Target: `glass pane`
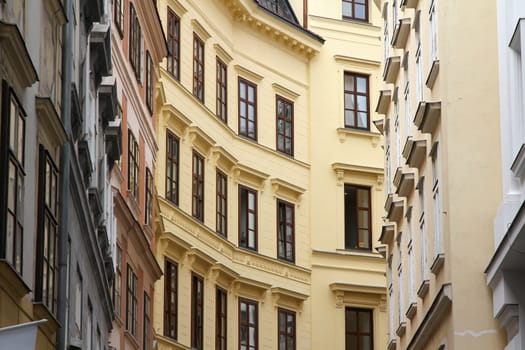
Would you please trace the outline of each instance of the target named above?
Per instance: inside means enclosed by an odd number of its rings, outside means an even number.
[[[366,112],[358,112],[358,127],[365,128],[369,127],[368,126],[368,116]]]
[[[7,225],[5,254],[7,262],[13,263],[13,247],[14,243],[15,227],[15,221],[13,216],[9,213],[7,215]]]
[[[14,101],[12,99],[11,103],[10,114],[10,118],[9,122],[10,126],[10,135],[9,142],[10,148],[14,151],[16,151],[16,105]]]
[[[286,107],[286,120],[290,121],[292,117],[292,106],[291,104],[287,104]]]
[[[250,326],[249,333],[249,339],[250,345],[252,345],[256,344],[256,332],[255,328],[251,327]]]
[[[247,131],[246,123],[246,119],[241,118],[239,121],[240,125],[239,128],[239,132],[242,133],[246,133]]]
[[[371,313],[369,312],[359,312],[359,331],[362,333],[368,333],[372,330],[370,328],[371,318],[370,320]]]
[[[245,83],[241,82],[240,85],[239,89],[240,97],[241,99],[245,99],[246,97],[246,87]]]
[[[252,213],[251,212],[248,216],[249,222],[249,228],[253,230],[254,228],[255,230],[255,215]]]
[[[247,327],[241,327],[240,330],[240,339],[241,345],[246,345],[248,341],[248,331]]]
[[[287,332],[288,334],[293,335],[294,333],[294,317],[292,315],[288,315],[287,320],[288,318],[287,328]]]
[[[294,349],[294,338],[292,337],[288,337],[288,345],[287,349]]]
[[[246,322],[247,320],[247,305],[245,303],[241,303],[240,305],[241,311],[241,320],[242,322]]]
[[[286,339],[285,335],[281,335],[283,334],[279,335],[279,350],[286,350]]]
[[[255,90],[254,88],[249,86],[248,89],[248,99],[250,102],[254,102],[255,100]]]
[[[291,207],[286,207],[286,221],[288,224],[292,224],[293,222],[293,208]]]
[[[354,99],[354,95],[350,94],[345,94],[345,109],[355,109]]]
[[[367,101],[366,96],[357,96],[357,110],[366,112],[367,110]]]
[[[17,217],[19,222],[23,222],[24,210],[23,200],[24,194],[24,180],[20,173],[19,175],[18,173],[18,177],[17,198]]]
[[[249,239],[248,244],[250,248],[255,248],[255,233],[252,231],[250,231],[249,234],[248,241]]]
[[[345,91],[354,91],[354,76],[346,74],[344,78],[344,87]]]
[[[357,330],[357,322],[356,313],[353,311],[347,310],[346,313],[346,332],[356,332]]]
[[[279,312],[279,330],[282,332],[284,332],[286,328],[286,314],[282,313],[284,312]]]
[[[369,194],[368,190],[363,189],[359,189],[357,193],[358,201],[358,206],[361,207],[367,208],[369,207],[368,202],[368,194]]]
[[[354,114],[354,112],[350,110],[345,110],[345,124],[346,126],[355,127]]]
[[[369,220],[368,215],[368,211],[360,210],[358,213],[358,227],[361,229],[368,229]]]
[[[371,337],[369,336],[361,336],[361,349],[364,350],[372,350],[371,343]]]
[[[249,307],[249,318],[250,318],[249,322],[253,324],[257,323],[256,322],[256,306],[252,304],[250,304]]]
[[[8,186],[8,208],[13,211],[15,211],[15,207],[16,205],[15,201],[16,195],[16,169],[15,165],[11,162],[9,164]]]
[[[357,77],[357,91],[360,93],[367,93],[367,78],[361,77]]]
[[[346,340],[346,350],[360,350],[357,345],[357,336],[355,335],[348,335],[347,333]]]
[[[369,241],[368,237],[369,235],[368,230],[359,230],[359,248],[369,249]]]
[[[249,209],[255,209],[255,195],[253,193],[249,193],[248,195],[249,201]]]
[[[288,226],[287,225],[286,232],[286,240],[288,241],[292,241],[293,235],[293,231],[292,227]]]
[[[286,256],[288,259],[292,259],[293,257],[293,245],[291,243],[287,243],[286,246]]]
[[[352,11],[352,7],[351,3],[345,2],[343,2],[343,16],[347,17],[351,17],[353,16]]]
[[[23,164],[24,162],[24,155],[25,125],[25,120],[24,120],[22,115],[20,113],[19,117],[18,134],[17,157],[19,161]]]
[[[248,118],[250,121],[254,121],[255,119],[255,109],[253,105],[248,105]]]
[[[365,12],[366,14],[366,9],[365,5],[357,4],[355,6],[355,18],[360,19],[366,19]]]

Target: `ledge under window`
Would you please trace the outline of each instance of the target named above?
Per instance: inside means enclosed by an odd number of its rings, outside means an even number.
[[[440,119],[441,115],[441,102],[429,102],[421,101],[418,105],[413,122],[418,128],[422,133],[429,133],[431,134],[435,131]]]
[[[415,315],[417,311],[417,303],[415,302],[411,302],[405,314],[406,315],[408,319],[412,320],[412,319]]]
[[[387,224],[383,224],[382,227],[381,234],[379,240],[382,244],[387,244],[387,245],[391,243],[393,239],[395,231],[395,224],[391,223]]]
[[[381,90],[375,111],[379,114],[383,114],[385,115],[388,111],[390,103],[392,99],[392,91],[390,90]]]
[[[412,192],[414,188],[415,182],[415,173],[411,171],[407,171],[409,172],[403,172],[401,173],[399,183],[396,190],[396,194],[401,197],[408,197]]]
[[[386,216],[389,221],[396,222],[400,220],[403,214],[404,202],[403,200],[399,198],[395,198],[393,194],[389,194],[386,199],[384,208],[387,213],[387,216]]]
[[[444,253],[437,253],[430,268],[431,272],[436,276],[441,269],[444,264],[445,257]]]
[[[439,65],[440,61],[438,60],[434,60],[432,63],[432,65],[426,80],[426,86],[430,89],[432,89],[437,78],[439,71]]]
[[[403,321],[401,323],[400,321],[398,328],[396,330],[396,334],[400,337],[401,337],[405,334],[406,330],[406,323],[407,322]]]
[[[425,159],[426,155],[426,145],[427,141],[425,139],[415,140],[411,139],[409,144],[407,144],[408,148],[406,154],[406,163],[412,168],[419,168],[422,164]]]
[[[348,137],[354,137],[369,138],[371,143],[374,148],[379,144],[380,138],[380,134],[366,130],[355,129],[349,128],[338,128],[337,131],[340,143],[344,143]]]
[[[417,291],[417,295],[422,299],[426,296],[429,290],[429,285],[430,283],[428,279],[424,280],[423,280],[420,286]]]
[[[396,81],[399,71],[401,63],[401,59],[400,56],[393,56],[395,57],[390,57],[386,60],[383,73],[383,80],[387,83],[393,83]]]
[[[396,339],[391,339],[388,344],[387,346],[387,350],[395,350],[397,346],[397,344]]]
[[[400,5],[401,7],[410,8],[417,8],[419,0],[402,0]]]
[[[405,47],[410,31],[411,22],[410,18],[402,18],[404,19],[399,19],[398,23],[395,28],[393,34],[391,43],[394,48],[401,49]]]
[[[522,144],[511,166],[511,170],[514,174],[516,177],[520,177],[520,178],[524,175],[525,171],[525,144]]]

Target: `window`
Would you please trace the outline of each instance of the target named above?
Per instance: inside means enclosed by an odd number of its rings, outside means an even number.
[[[166,199],[173,203],[173,204],[178,205],[179,201],[179,139],[169,131],[167,133],[166,160]]]
[[[145,224],[151,226],[152,220],[153,195],[153,177],[149,169],[147,167],[146,169],[146,186],[145,191],[146,189],[145,196]]]
[[[279,336],[278,345],[278,350],[296,350],[296,316],[295,312],[290,311],[279,308],[278,311],[278,338]]]
[[[257,141],[257,89],[256,85],[242,78],[239,78],[239,134]]]
[[[121,0],[114,0],[114,20],[117,28],[122,39],[123,33],[124,16],[123,7],[123,1]]]
[[[140,24],[135,10],[133,4],[130,3],[130,22],[129,26],[130,30],[129,39],[129,59],[136,77],[140,82],[141,66],[142,37],[142,34]]]
[[[369,80],[368,76],[345,72],[344,77],[344,109],[345,127],[369,130]]]
[[[204,292],[203,279],[194,273],[192,276],[192,298],[191,325],[192,349],[203,350],[203,323],[204,317],[203,312],[203,302],[204,298],[203,294]]]
[[[146,104],[151,114],[152,112],[153,114],[153,91],[155,84],[155,76],[153,62],[150,55],[149,51],[147,51],[146,54]]]
[[[139,174],[139,147],[133,134],[130,129],[128,132],[128,190],[138,202],[138,196]]]
[[[144,294],[144,306],[143,315],[144,319],[143,324],[143,350],[150,350],[152,342],[151,341],[151,302],[149,297],[147,293],[145,291]]]
[[[371,249],[371,219],[370,188],[345,184],[344,189],[344,198],[345,202],[344,206],[345,214],[345,249]]]
[[[113,295],[114,311],[116,316],[121,317],[121,304],[122,282],[122,252],[121,248],[117,245],[116,250],[116,269],[114,281]]]
[[[86,335],[86,349],[92,349],[93,337],[93,310],[91,301],[88,296],[87,324]]]
[[[372,310],[353,308],[346,307],[345,312],[345,350],[356,350],[373,349],[373,317]]]
[[[217,170],[216,181],[216,232],[223,236],[227,238],[227,209],[228,205],[227,186],[227,176],[223,173]]]
[[[431,0],[430,3],[429,15],[429,19],[430,23],[429,22],[430,32],[429,30],[430,38],[430,62],[434,61],[438,59],[438,49],[437,34],[438,36],[437,13],[436,14],[437,3],[436,5],[437,0]]]
[[[204,103],[204,43],[194,32],[193,49],[193,93],[195,97]]]
[[[277,124],[276,128],[277,136],[277,150],[288,155],[293,156],[293,117],[294,111],[292,102],[280,96],[276,96],[276,118]]]
[[[420,215],[419,221],[421,249],[420,257],[421,269],[421,281],[427,280],[427,253],[426,248],[427,242],[425,224],[425,214],[424,205],[425,201],[424,188],[424,177],[421,177],[419,181],[418,188],[419,203]]]
[[[351,19],[364,21],[368,21],[368,0],[342,0],[342,11],[344,19]]]
[[[167,64],[167,68],[168,72],[172,74],[176,80],[180,80],[180,18],[168,7],[168,18],[167,39],[168,51]]]
[[[295,248],[294,215],[294,205],[290,203],[281,200],[277,200],[277,212],[278,234],[277,240],[278,242],[278,258],[292,262],[296,261],[294,253]]]
[[[222,289],[217,287],[216,292],[216,343],[215,350],[227,350],[227,292]]]
[[[433,148],[431,153],[432,167],[433,191],[433,217],[434,239],[434,257],[437,257],[438,255],[443,253],[443,241],[441,225],[441,212],[439,184],[439,145],[436,143]]]
[[[257,193],[253,190],[249,189],[245,187],[239,186],[239,246],[257,251]]]
[[[82,321],[83,317],[82,312],[82,303],[83,283],[82,276],[79,268],[77,265],[77,278],[75,288],[75,324],[81,339],[82,335]]]
[[[239,350],[258,350],[258,306],[256,302],[250,300],[244,299],[239,299]]]
[[[126,329],[132,336],[137,337],[137,321],[138,311],[137,282],[137,277],[133,271],[130,265],[128,263],[127,268],[127,292],[126,315]]]
[[[217,72],[216,73],[216,114],[223,122],[227,123],[227,67],[225,63],[217,57],[216,68]]]
[[[56,315],[57,309],[57,293],[58,271],[57,247],[58,241],[58,212],[59,208],[58,201],[58,182],[59,172],[57,167],[44,147],[41,144],[39,159],[39,203],[37,248],[36,271],[36,281],[35,300],[43,303],[52,314]]]
[[[164,290],[165,294],[164,307],[164,335],[173,339],[177,339],[178,313],[177,315],[178,303],[178,272],[176,264],[168,260],[165,261],[164,280]]]
[[[193,163],[192,202],[192,215],[200,221],[204,221],[204,160],[201,155],[194,151],[193,154]]]

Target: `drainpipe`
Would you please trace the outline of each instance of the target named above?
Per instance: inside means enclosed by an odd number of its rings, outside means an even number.
[[[67,299],[68,291],[68,284],[67,267],[68,261],[69,210],[71,206],[69,202],[70,184],[70,178],[72,143],[71,118],[71,90],[73,57],[72,40],[73,31],[72,8],[72,0],[64,0],[63,4],[66,15],[66,22],[63,26],[62,71],[62,119],[66,134],[66,142],[62,146],[61,151],[60,172],[61,176],[60,199],[60,229],[58,247],[58,265],[59,273],[57,307],[57,313],[58,321],[61,326],[57,331],[56,350],[66,350],[67,345],[68,313]]]
[[[308,29],[308,0],[303,0],[303,27],[306,29]]]

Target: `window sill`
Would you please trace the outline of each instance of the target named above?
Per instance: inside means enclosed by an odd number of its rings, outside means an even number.
[[[26,284],[21,275],[19,275],[11,265],[5,260],[0,260],[0,285],[13,299],[18,300],[25,296],[31,291],[30,287]]]
[[[52,337],[61,326],[55,317],[48,308],[48,307],[40,302],[34,302],[33,305],[33,310],[35,319],[46,319],[47,321],[39,326],[46,334]]]
[[[392,350],[396,349],[397,344],[396,339],[391,339],[388,343],[387,348],[388,350]]]
[[[405,334],[406,330],[406,322],[402,321],[403,322],[400,322],[398,327],[396,331],[396,334],[400,337],[401,337]]]
[[[417,311],[417,304],[416,302],[412,302],[409,306],[405,314],[406,315],[408,319],[412,320],[412,319],[415,315]]]
[[[337,131],[340,143],[344,143],[348,137],[355,137],[368,138],[374,148],[378,146],[380,139],[380,134],[366,130],[355,129],[347,128],[338,128]]]
[[[445,257],[444,253],[437,253],[430,268],[431,272],[435,275],[437,275],[441,269],[444,264]]]
[[[135,349],[139,349],[139,344],[136,338],[127,330],[125,330],[124,333],[125,337],[131,344]]]
[[[511,170],[516,177],[520,178],[524,175],[525,171],[525,144],[522,144],[511,166]]]
[[[422,299],[428,294],[429,288],[429,280],[423,280],[420,286],[417,291],[417,295]]]
[[[356,248],[354,249],[336,249],[336,253],[338,254],[352,256],[366,257],[373,258],[378,258],[378,257],[382,258],[382,257],[379,253],[375,253],[370,249],[362,249]]]

